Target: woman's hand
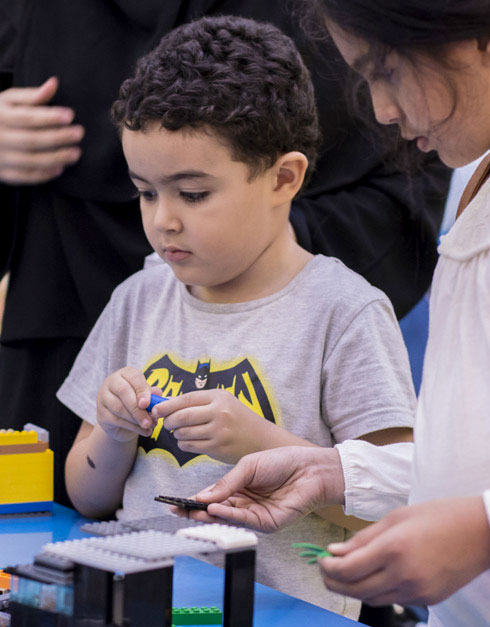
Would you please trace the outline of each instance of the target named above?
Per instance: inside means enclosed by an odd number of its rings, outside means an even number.
[[[371,605],[388,605],[394,603],[421,605],[431,605],[442,601],[490,567],[490,527],[481,496],[433,501],[396,510],[382,520],[361,531],[345,543],[332,544],[326,548],[335,556],[318,560],[325,584],[332,591],[361,599]]]
[[[195,510],[187,512],[172,507],[173,512],[179,515],[206,522],[215,522],[220,519],[262,531],[271,532],[282,528],[320,507],[331,504],[343,504],[345,486],[339,454],[335,449],[315,447],[284,447],[244,456],[232,470],[213,486],[199,493],[193,498],[209,504],[207,512]]]

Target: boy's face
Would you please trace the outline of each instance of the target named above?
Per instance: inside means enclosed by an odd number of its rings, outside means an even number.
[[[148,239],[154,249],[170,266],[179,280],[189,286],[194,295],[204,300],[219,302],[230,302],[247,296],[247,284],[253,282],[264,257],[280,233],[287,229],[288,207],[274,207],[274,179],[270,169],[250,181],[250,171],[245,163],[232,160],[229,148],[214,135],[192,130],[167,131],[155,123],[143,131],[122,130],[122,144],[132,180],[139,191],[143,225]]]

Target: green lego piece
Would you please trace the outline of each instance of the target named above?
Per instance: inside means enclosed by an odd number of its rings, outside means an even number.
[[[317,562],[318,558],[326,557],[331,555],[331,553],[324,549],[324,548],[314,544],[308,543],[293,543],[292,546],[294,548],[302,548],[307,550],[300,552],[300,557],[305,557],[312,558],[307,561],[308,564],[313,564]]]
[[[184,607],[180,608],[174,607],[172,609],[172,622],[174,626],[185,625],[215,625],[222,624],[222,613],[217,606],[205,607]]]

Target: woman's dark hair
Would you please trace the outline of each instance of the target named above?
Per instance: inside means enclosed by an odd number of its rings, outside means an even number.
[[[382,67],[387,54],[393,50],[410,61],[415,68],[422,62],[418,52],[434,62],[431,69],[455,69],[454,65],[448,65],[447,52],[449,44],[470,39],[476,39],[485,42],[490,38],[490,0],[292,0],[306,32],[314,39],[326,39],[326,19],[331,20],[346,32],[362,39],[370,45],[371,60],[374,66]],[[351,72],[346,88],[348,100],[351,104],[353,113],[367,124],[377,141],[383,141],[391,156],[403,169],[416,167],[421,160],[420,154],[411,146],[401,142],[397,129],[375,126],[368,88],[364,80]],[[453,112],[456,106],[458,94],[450,74],[440,72],[440,77],[453,97]]]
[[[321,9],[326,16],[345,30],[373,44],[381,44],[402,53],[407,53],[411,50],[419,50],[431,54],[436,54],[448,44],[469,39],[478,39],[490,37],[490,0],[312,0],[311,5],[314,10]]]
[[[232,16],[202,18],[181,26],[167,34],[155,49],[138,61],[134,77],[128,79],[121,85],[119,97],[112,107],[112,119],[120,129],[142,130],[156,121],[165,129],[173,131],[185,128],[194,128],[215,133],[226,141],[231,150],[233,158],[249,165],[251,177],[272,166],[280,155],[296,149],[308,157],[310,174],[316,163],[320,136],[314,92],[310,76],[292,40],[272,25]]]

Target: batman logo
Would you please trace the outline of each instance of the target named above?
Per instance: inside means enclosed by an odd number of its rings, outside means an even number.
[[[163,396],[176,396],[202,389],[226,389],[253,411],[274,423],[276,422],[270,401],[257,373],[250,360],[246,358],[220,370],[213,370],[211,361],[198,361],[196,368],[190,369],[182,367],[173,361],[170,356],[166,354],[151,364],[144,373],[149,385],[159,387],[162,391]],[[150,438],[139,438],[139,444],[147,453],[153,449],[164,449],[172,454],[180,466],[199,456],[198,454],[181,451],[173,434],[162,427],[160,422]]]

